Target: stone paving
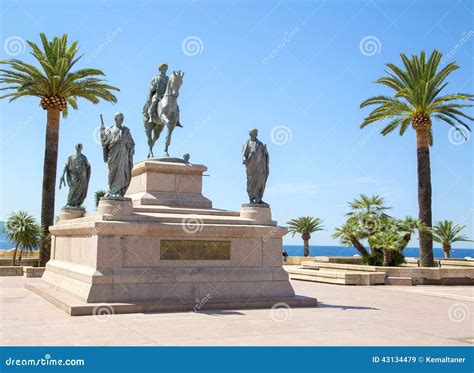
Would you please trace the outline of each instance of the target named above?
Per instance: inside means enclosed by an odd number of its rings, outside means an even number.
[[[474,341],[474,286],[427,286],[407,287],[385,286],[356,287],[297,281],[291,281],[297,294],[316,297],[320,303],[318,308],[262,310],[243,310],[150,314],[129,314],[71,317],[36,295],[24,289],[25,283],[39,281],[41,279],[18,277],[1,277],[0,282],[0,310],[1,318],[0,345],[232,345],[457,345],[471,345]]]

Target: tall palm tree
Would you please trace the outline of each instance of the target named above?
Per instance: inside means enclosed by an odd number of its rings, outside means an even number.
[[[19,260],[20,264],[23,251],[31,251],[38,247],[40,238],[40,228],[34,218],[25,211],[20,211],[16,213],[11,213],[8,217],[4,228],[6,236],[8,240],[15,243],[15,248],[12,260],[12,265],[16,265],[16,255],[19,248],[20,250],[20,255]]]
[[[474,242],[465,235],[459,233],[466,227],[455,224],[451,221],[446,220],[437,222],[433,228],[433,239],[437,242],[442,244],[443,249],[445,258],[450,258],[451,245],[455,242]]]
[[[298,217],[300,218],[293,219],[288,222],[289,228],[289,232],[291,232],[293,237],[297,233],[301,234],[304,244],[304,255],[305,257],[309,256],[309,241],[311,238],[312,233],[323,230],[323,220],[319,218],[309,217]]]
[[[393,64],[387,64],[386,75],[375,82],[386,86],[393,90],[394,94],[390,96],[377,96],[367,99],[361,104],[361,108],[376,105],[375,109],[366,117],[361,125],[362,128],[372,123],[389,119],[388,124],[382,129],[381,134],[386,135],[398,128],[400,135],[404,134],[411,124],[416,134],[417,152],[418,187],[419,220],[425,224],[428,228],[432,228],[431,194],[431,177],[429,147],[432,143],[432,118],[444,122],[458,131],[464,136],[462,129],[471,130],[464,120],[474,120],[473,118],[463,112],[463,108],[473,105],[462,103],[458,101],[474,101],[473,94],[459,93],[440,95],[447,85],[446,78],[459,67],[454,61],[439,69],[442,54],[435,49],[427,60],[425,51],[411,57],[401,54],[403,67],[399,67]],[[420,234],[420,258],[422,266],[434,266],[432,244],[432,234],[429,230]]]
[[[42,201],[41,208],[41,224],[42,234],[46,236],[48,232],[48,227],[54,223],[54,211],[60,112],[66,118],[69,106],[77,110],[77,99],[82,98],[96,104],[102,99],[109,102],[116,103],[116,98],[112,92],[118,88],[105,84],[105,80],[99,77],[105,74],[100,70],[89,68],[72,71],[72,69],[82,56],[78,55],[78,42],[76,41],[69,45],[66,33],[60,38],[54,37],[52,41],[48,40],[45,34],[40,34],[42,44],[41,48],[35,43],[28,41],[29,45],[32,49],[31,53],[39,64],[39,68],[17,59],[0,62],[9,66],[10,70],[0,69],[0,83],[6,85],[0,89],[13,91],[0,97],[5,98],[9,97],[11,101],[27,96],[40,97],[40,105],[47,113],[45,147],[43,171]],[[49,259],[50,247],[42,247],[40,254],[40,265],[44,266]]]

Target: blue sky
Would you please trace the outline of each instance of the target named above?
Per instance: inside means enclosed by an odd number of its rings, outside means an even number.
[[[127,2],[123,1],[2,1],[1,16],[1,60],[12,56],[33,62],[22,40],[39,41],[39,33],[44,32],[50,37],[67,33],[71,41],[78,40],[84,57],[78,67],[96,67],[105,72],[110,83],[120,88],[117,104],[79,102],[79,108],[61,122],[59,149],[58,178],[67,156],[74,151],[74,144],[81,142],[92,165],[90,192],[86,201],[88,209],[93,209],[93,192],[107,186],[107,170],[97,138],[100,114],[112,125],[114,112],[122,111],[136,141],[136,163],[146,157],[147,149],[141,114],[149,83],[160,62],[167,62],[171,69],[186,71],[179,101],[183,128],[174,131],[171,155],[191,154],[191,162],[208,165],[208,176],[204,181],[204,194],[213,201],[214,207],[236,210],[246,201],[245,174],[240,152],[250,127],[260,129],[259,139],[268,144],[271,165],[265,200],[271,204],[274,218],[283,224],[290,218],[305,215],[316,216],[325,220],[327,230],[316,234],[311,244],[338,244],[330,237],[335,227],[343,224],[348,202],[361,193],[383,195],[395,216],[417,216],[416,150],[414,132],[410,129],[402,138],[396,133],[383,138],[374,127],[358,129],[366,112],[358,107],[365,98],[388,91],[372,83],[383,74],[385,62],[400,63],[399,52],[416,53],[438,49],[461,66],[452,76],[446,92],[473,92],[473,6],[471,1],[220,1]],[[13,210],[25,209],[39,218],[46,113],[38,106],[38,99],[28,98],[10,104],[1,100],[1,193],[0,220]],[[434,122],[435,145],[432,149],[433,220],[448,219],[467,225],[466,234],[473,236],[473,140],[460,144],[445,124]],[[57,212],[66,200],[66,190],[57,191]],[[287,236],[284,243],[300,243],[300,238]],[[162,138],[156,145],[156,153],[163,152]],[[473,247],[464,243],[454,247]]]

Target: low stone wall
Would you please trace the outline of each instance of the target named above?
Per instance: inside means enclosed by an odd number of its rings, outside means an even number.
[[[285,265],[301,265],[302,262],[307,261],[312,261],[324,263],[331,263],[352,264],[362,264],[362,257],[348,257],[340,256],[342,257],[322,256],[307,257],[301,256],[289,256],[284,264]]]
[[[38,265],[38,258],[22,258],[21,262],[21,266],[28,266],[37,267]],[[11,257],[9,258],[0,258],[0,267],[8,266],[12,266],[12,259]]]
[[[431,284],[448,285],[474,285],[474,268],[469,266],[461,267],[435,267],[431,268],[425,267],[412,267],[408,266],[396,267],[372,266],[340,263],[333,263],[307,260],[303,260],[302,263],[303,268],[310,269],[322,272],[351,273],[363,273],[380,272],[385,273],[386,277],[399,278],[411,278],[413,285],[427,285]]]
[[[42,277],[43,274],[45,270],[45,267],[23,267],[23,275],[28,278],[33,278]]]
[[[23,274],[23,267],[19,266],[1,266],[0,269],[0,276],[22,276]]]

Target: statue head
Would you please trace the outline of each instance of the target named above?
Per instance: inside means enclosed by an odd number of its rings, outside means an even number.
[[[119,112],[118,111],[115,115],[115,122],[117,126],[117,127],[121,127],[122,124],[124,120],[124,116],[123,113]]]
[[[158,69],[162,74],[166,74],[168,67],[169,66],[165,63],[161,63],[160,65],[159,63]]]
[[[254,128],[249,130],[249,135],[252,140],[255,140],[257,138],[258,134],[258,129],[257,129]]]
[[[80,154],[83,148],[83,145],[80,143],[79,143],[75,145],[76,152],[79,154]]]

